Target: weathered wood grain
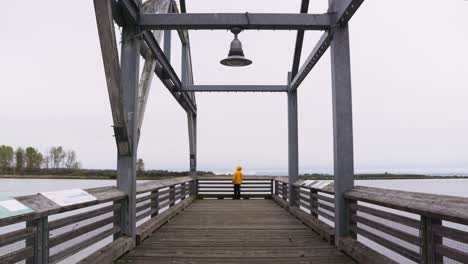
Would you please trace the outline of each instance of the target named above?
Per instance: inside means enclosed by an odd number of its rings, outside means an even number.
[[[342,253],[336,248],[326,243],[294,217],[270,200],[196,200],[159,229],[141,244],[118,260],[117,263],[245,263],[355,263],[351,258]]]
[[[358,263],[379,264],[395,264],[398,263],[381,254],[373,250],[361,243],[350,237],[345,238],[338,239],[338,248],[344,252],[348,255],[353,257]]]
[[[121,237],[119,238],[103,248],[87,257],[79,262],[77,264],[111,264],[125,253],[134,248],[135,245],[133,239],[126,237]]]
[[[141,242],[147,238],[156,230],[180,212],[180,211],[186,207],[194,200],[194,196],[191,196],[173,207],[170,208],[162,213],[157,215],[137,228],[137,244],[141,244]]]
[[[334,244],[335,234],[334,229],[328,225],[320,221],[316,218],[302,210],[296,207],[290,207],[289,209],[290,213],[300,220],[302,222],[311,229],[318,233],[321,238],[327,241],[332,245]]]
[[[18,241],[28,239],[34,237],[36,230],[36,228],[32,227],[28,227],[26,228],[14,231],[4,234],[0,235],[0,247],[2,247],[9,244],[14,243]]]
[[[100,43],[103,62],[111,108],[114,125],[116,127],[121,127],[126,129],[127,125],[127,120],[126,113],[124,110],[124,101],[123,92],[121,87],[120,64],[118,54],[117,45],[112,14],[112,9],[111,0],[94,0],[94,7],[96,16],[96,20]]]

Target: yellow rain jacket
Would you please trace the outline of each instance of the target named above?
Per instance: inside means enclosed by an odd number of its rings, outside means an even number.
[[[234,172],[232,179],[232,183],[235,184],[240,184],[238,185],[242,184],[242,180],[243,176],[241,171],[242,169],[242,167],[240,166],[238,166],[236,172]]]

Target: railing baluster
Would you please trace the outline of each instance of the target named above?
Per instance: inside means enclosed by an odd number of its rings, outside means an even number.
[[[313,189],[309,189],[310,193],[310,201],[309,199],[310,205],[310,211],[311,215],[315,218],[318,218],[318,213],[317,213],[319,209],[318,193],[317,190]]]
[[[185,198],[185,194],[186,196],[185,190],[186,186],[185,188],[185,181],[183,184],[182,182],[180,186],[181,198],[179,199],[184,200]]]
[[[356,218],[357,214],[357,210],[354,208],[357,208],[357,201],[348,199],[347,202],[348,202],[349,218],[348,217],[349,221],[350,231],[355,230],[356,230],[356,232],[350,232],[350,234],[349,234],[352,238],[357,239],[357,225],[357,221],[353,220],[354,219],[358,219]]]
[[[28,259],[27,263],[42,264],[48,263],[49,255],[49,251],[48,242],[49,238],[48,221],[48,217],[46,216],[35,220],[27,221],[26,224],[27,227],[36,227],[36,232],[35,237],[27,240],[27,246],[33,245],[34,250],[34,254],[33,258]]]
[[[442,245],[442,238],[436,235],[433,231],[433,226],[442,226],[442,221],[439,219],[435,219],[425,216],[421,216],[421,227],[420,231],[421,245],[421,263],[429,264],[438,263],[442,263],[443,259],[440,255],[436,255],[435,251],[436,245]]]
[[[151,218],[152,218],[159,214],[159,189],[152,191],[151,194],[153,197],[152,196],[150,203],[151,201],[151,209],[150,209],[153,213],[151,214]]]
[[[274,194],[273,187],[273,180],[274,179],[270,180],[270,192],[272,196]]]
[[[173,185],[169,187],[169,207],[171,207],[175,205],[175,185]]]

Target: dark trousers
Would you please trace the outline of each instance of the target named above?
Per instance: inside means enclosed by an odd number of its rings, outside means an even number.
[[[234,184],[234,199],[240,199],[241,197],[241,185],[239,184]]]

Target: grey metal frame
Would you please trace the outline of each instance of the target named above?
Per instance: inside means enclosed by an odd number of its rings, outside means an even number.
[[[122,223],[122,232],[131,237],[135,237],[135,191],[137,147],[153,71],[187,113],[189,144],[190,174],[196,178],[197,120],[197,111],[195,92],[286,92],[288,105],[289,181],[291,187],[298,179],[298,146],[297,89],[329,47],[331,51],[331,61],[333,108],[334,170],[335,178],[335,230],[337,240],[349,234],[349,212],[343,193],[352,188],[354,171],[350,61],[348,22],[364,0],[329,0],[329,11],[324,14],[308,14],[309,0],[302,0],[300,12],[295,14],[223,13],[198,14],[186,13],[185,0],[180,0],[180,12],[174,0],[148,0],[142,5],[141,0],[94,0],[97,23],[113,119],[118,156],[118,188],[124,191],[130,196],[126,207],[127,216]],[[292,67],[286,85],[194,85],[189,36],[188,30],[217,30],[230,29],[237,26],[244,30],[297,30]],[[305,30],[320,30],[325,32],[303,65],[299,69]],[[181,80],[171,65],[171,30],[177,30],[182,46]],[[119,62],[113,21],[123,28],[121,61]],[[139,62],[140,54],[146,61],[139,84]],[[295,188],[291,188],[290,197],[298,196]],[[164,31],[163,50],[160,46],[162,31]],[[290,199],[290,206],[299,206],[294,204],[297,199]]]

